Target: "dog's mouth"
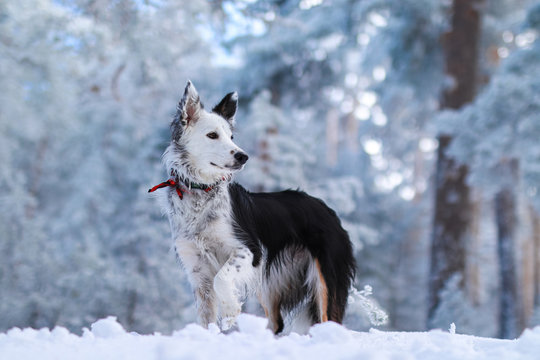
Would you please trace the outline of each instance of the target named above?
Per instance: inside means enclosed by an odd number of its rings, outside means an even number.
[[[210,162],[211,165],[225,171],[229,171],[234,170],[232,171],[240,170],[242,169],[244,165],[243,164],[239,164],[231,165],[220,166],[212,162]]]
[[[218,165],[212,162],[210,162],[211,165],[220,169],[225,170],[226,170],[225,168]]]

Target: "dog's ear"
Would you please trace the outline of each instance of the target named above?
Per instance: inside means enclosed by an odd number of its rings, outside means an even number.
[[[182,99],[179,102],[177,108],[177,113],[175,118],[182,126],[186,126],[191,124],[197,121],[200,117],[200,112],[202,107],[198,93],[192,82],[188,80]]]
[[[220,102],[220,103],[213,108],[211,111],[221,116],[227,120],[233,127],[235,123],[235,117],[238,105],[238,96],[237,92],[231,92],[224,97]]]

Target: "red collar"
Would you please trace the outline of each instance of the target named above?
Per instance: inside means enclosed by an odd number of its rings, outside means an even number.
[[[168,187],[174,187],[180,199],[184,199],[183,198],[184,193],[189,193],[188,188],[182,186],[180,182],[176,180],[175,176],[170,178],[170,179],[155,186],[148,190],[149,193],[161,188]],[[212,191],[213,186],[204,185],[192,183],[190,183],[189,188],[194,189],[200,189],[206,192]]]

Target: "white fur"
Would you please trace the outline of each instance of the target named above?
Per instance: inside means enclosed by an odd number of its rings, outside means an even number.
[[[168,171],[173,170],[182,178],[198,183],[214,185],[209,194],[199,189],[188,189],[181,200],[173,187],[161,192],[161,204],[169,219],[176,252],[187,273],[196,298],[199,323],[205,327],[220,320],[222,329],[227,329],[234,324],[242,306],[241,300],[247,287],[254,288],[251,284],[257,280],[260,266],[256,269],[252,266],[253,255],[233,234],[230,203],[227,186],[234,172],[242,169],[235,164],[234,154],[242,151],[231,139],[232,133],[230,124],[218,115],[207,112],[200,106],[198,95],[192,85],[188,84],[185,97],[186,101],[182,113],[183,132],[181,138],[172,140],[163,156],[163,163]],[[217,134],[217,139],[208,138],[209,133]]]

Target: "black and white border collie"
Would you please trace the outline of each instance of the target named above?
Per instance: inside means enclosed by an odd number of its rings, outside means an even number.
[[[252,193],[231,180],[234,173],[242,169],[249,156],[234,143],[232,134],[237,108],[238,97],[236,92],[227,94],[209,113],[205,110],[192,83],[188,82],[171,126],[172,135],[170,144],[163,154],[163,161],[169,175],[169,180],[150,189],[167,188],[159,192],[162,206],[169,219],[176,252],[187,273],[195,295],[199,323],[206,327],[211,323],[218,323],[223,331],[234,325],[242,307],[241,301],[248,294],[256,295],[269,319],[269,327],[277,334],[284,330],[284,316],[291,315],[293,322],[303,322],[303,326],[291,327],[305,332],[312,324],[331,320],[341,324],[355,272],[355,265],[351,243],[336,214],[320,200],[300,191],[290,190],[272,193]]]

